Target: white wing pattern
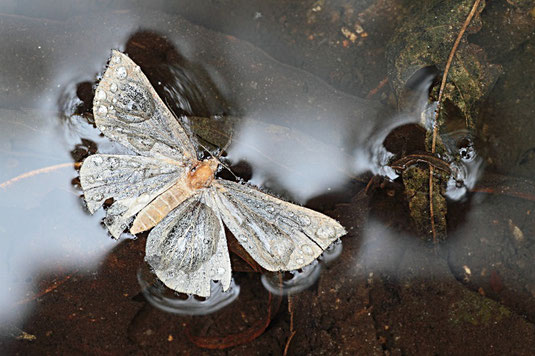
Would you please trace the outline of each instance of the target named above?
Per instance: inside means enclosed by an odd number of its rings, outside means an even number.
[[[125,155],[113,155],[95,154],[85,159],[80,170],[80,180],[89,211],[93,213],[103,204],[106,199],[113,198],[114,202],[106,211],[105,224],[114,238],[119,238],[120,234],[126,229],[136,214],[154,199],[168,189],[176,180],[185,175],[186,169],[181,166],[157,159],[149,157]]]
[[[137,65],[124,54],[113,50],[109,65],[96,91],[94,103],[94,116],[97,127],[108,137],[120,143],[138,155],[112,155],[96,154],[85,159],[80,171],[80,179],[89,210],[92,214],[110,197],[115,201],[107,210],[104,222],[113,236],[117,238],[129,225],[136,214],[152,221],[154,226],[147,237],[146,259],[160,280],[176,291],[206,297],[210,295],[211,280],[221,281],[224,291],[229,288],[231,280],[231,266],[223,222],[227,226],[247,252],[264,268],[271,271],[281,271],[299,269],[314,261],[331,243],[347,232],[335,219],[309,209],[286,202],[247,185],[214,178],[217,168],[217,160],[198,161],[193,145],[185,131],[164,104]]]

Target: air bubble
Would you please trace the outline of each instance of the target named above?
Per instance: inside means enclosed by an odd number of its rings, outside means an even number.
[[[127,76],[127,72],[125,67],[122,66],[116,69],[116,74],[119,79],[125,79]]]

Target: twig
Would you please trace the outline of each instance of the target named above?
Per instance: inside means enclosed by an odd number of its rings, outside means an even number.
[[[437,101],[437,106],[433,120],[433,132],[431,153],[435,153],[436,149],[436,143],[438,132],[438,119],[440,111],[442,99],[448,75],[454,55],[467,28],[476,12],[481,0],[475,0],[471,10],[466,19],[456,39],[448,57],[444,71]],[[430,211],[430,215],[433,238],[434,243],[437,243],[434,217],[433,196],[433,179],[434,167],[430,165],[429,168],[429,191]]]
[[[20,180],[32,177],[39,174],[48,173],[62,168],[71,167],[78,168],[81,166],[81,162],[77,162],[73,163],[65,163],[46,167],[30,171],[22,174],[0,184],[0,188],[6,188],[10,185]]]
[[[388,82],[388,77],[385,77],[378,85],[377,87],[369,91],[368,95],[367,93],[366,99],[370,99],[375,95],[376,95],[379,90]]]
[[[288,295],[288,310],[290,314],[290,335],[287,341],[284,349],[283,356],[287,356],[290,344],[292,340],[296,333],[296,330],[294,330],[294,319],[293,304],[292,300],[291,295]]]
[[[203,348],[216,350],[217,349],[221,350],[243,344],[249,343],[261,335],[262,335],[269,325],[274,315],[278,310],[281,301],[281,297],[272,295],[272,293],[269,293],[267,314],[264,319],[259,320],[248,329],[242,332],[221,337],[215,336],[204,336],[206,337],[192,335],[186,323],[185,333],[188,339],[197,346]],[[276,301],[272,301],[274,297]]]
[[[29,302],[39,298],[49,293],[57,288],[67,281],[71,278],[71,275],[68,275],[59,281],[55,281],[49,286],[42,291],[30,297],[21,300],[15,303],[15,305],[19,305],[28,303]]]

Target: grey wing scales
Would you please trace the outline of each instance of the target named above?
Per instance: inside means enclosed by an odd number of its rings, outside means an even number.
[[[231,280],[231,267],[224,227],[210,195],[205,191],[197,194],[185,201],[175,209],[155,227],[151,231],[147,239],[145,260],[150,264],[157,276],[165,285],[174,290],[183,293],[194,294],[205,297],[210,296],[210,280],[220,280],[225,291],[229,288]]]
[[[195,149],[183,128],[163,102],[139,67],[127,56],[117,51],[112,51],[112,55],[107,69],[96,90],[93,105],[93,111],[96,125],[106,136],[122,144],[140,155],[157,157],[161,155],[179,161],[185,161],[196,159]]]
[[[132,218],[136,214],[155,198],[166,190],[185,174],[185,168],[165,161],[153,158],[140,156],[96,154],[85,159],[80,170],[80,180],[89,211],[93,213],[103,204],[106,199],[113,198],[114,202],[106,211],[107,217],[103,220],[112,235],[116,238],[126,229]]]
[[[218,180],[214,185],[217,192],[216,199],[223,221],[250,255],[264,268],[271,271],[288,270],[294,270],[306,266],[319,256],[330,244],[346,233],[345,229],[335,220],[321,213],[284,201],[246,185],[224,180]]]

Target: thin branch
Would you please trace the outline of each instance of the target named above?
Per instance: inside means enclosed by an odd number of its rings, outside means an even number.
[[[481,0],[475,0],[474,4],[459,33],[450,52],[445,68],[441,84],[437,101],[437,107],[435,111],[434,119],[433,124],[433,128],[432,153],[435,153],[436,147],[436,139],[438,132],[438,126],[437,124],[440,111],[442,98],[447,80],[447,77],[455,54],[462,38],[467,28],[476,12]]]
[[[46,288],[40,292],[30,297],[28,297],[19,301],[15,303],[15,305],[19,305],[24,304],[42,297],[47,294],[51,292],[66,282],[70,279],[72,275],[68,275],[62,279],[58,281],[54,279],[53,283]]]
[[[296,331],[294,328],[294,319],[293,304],[291,295],[288,295],[288,310],[290,314],[290,336],[289,336],[284,349],[283,356],[287,356],[289,349],[290,344],[292,340],[296,333]]]
[[[54,171],[62,168],[71,167],[78,168],[81,166],[81,162],[76,162],[74,163],[65,163],[46,167],[30,171],[22,174],[6,181],[0,184],[0,188],[6,188],[10,185],[20,180],[32,177],[33,176]]]
[[[462,38],[467,28],[476,12],[481,0],[475,0],[471,10],[466,19],[456,39],[448,57],[444,71],[437,101],[437,106],[433,120],[433,132],[431,153],[435,153],[436,149],[436,142],[438,134],[438,119],[441,107],[442,99],[449,71],[455,54]],[[434,243],[437,243],[434,215],[433,192],[433,179],[434,167],[430,165],[429,168],[429,191],[430,213],[431,225]]]

